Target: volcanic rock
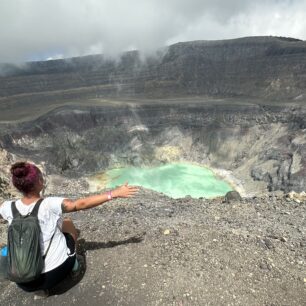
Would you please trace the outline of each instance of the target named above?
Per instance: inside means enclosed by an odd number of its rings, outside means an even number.
[[[234,191],[230,191],[226,193],[225,197],[224,197],[226,202],[229,203],[236,201],[240,201],[242,199],[239,193],[240,192]]]
[[[229,204],[216,200],[203,200],[190,199],[187,204],[179,199],[175,200],[148,190],[142,190],[135,198],[114,200],[91,210],[77,212],[70,215],[82,234],[79,240],[79,251],[86,256],[87,269],[83,278],[77,283],[73,283],[68,279],[54,290],[47,299],[36,301],[33,294],[24,293],[12,283],[0,282],[1,293],[0,298],[1,305],[52,305],[56,304],[67,305],[75,304],[82,305],[196,305],[208,303],[212,305],[223,305],[225,300],[227,305],[303,305],[306,298],[305,282],[305,229],[306,205],[287,201],[283,196],[272,199],[265,197],[255,199],[249,198]],[[0,224],[0,239],[6,239],[6,224]],[[170,210],[174,212],[170,218],[166,213]],[[275,237],[285,237],[288,241],[282,241]]]

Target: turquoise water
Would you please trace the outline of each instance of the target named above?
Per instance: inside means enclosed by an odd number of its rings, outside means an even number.
[[[129,167],[110,170],[106,173],[107,177],[107,188],[113,188],[116,186],[121,185],[128,181],[130,185],[142,186],[146,188],[161,192],[173,198],[180,198],[189,195],[195,198],[203,197],[210,198],[224,195],[233,188],[228,183],[217,178],[212,171],[206,168],[190,164],[178,163],[173,163],[156,167],[140,168]]]

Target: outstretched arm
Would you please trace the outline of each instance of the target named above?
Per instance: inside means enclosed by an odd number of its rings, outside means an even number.
[[[109,193],[102,193],[104,194],[95,195],[84,198],[78,199],[76,200],[64,199],[62,203],[62,212],[65,213],[73,212],[86,209],[92,208],[110,200],[109,195]],[[138,191],[139,190],[138,188],[134,186],[129,186],[127,182],[126,184],[119,187],[111,191],[111,198],[116,198],[120,197],[125,198],[133,197]]]

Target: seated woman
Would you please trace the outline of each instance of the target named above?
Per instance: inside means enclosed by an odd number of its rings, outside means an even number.
[[[122,197],[126,198],[134,196],[138,192],[138,188],[126,184],[108,192],[74,200],[58,197],[48,197],[43,199],[40,205],[37,215],[41,231],[40,240],[41,249],[44,254],[48,253],[45,258],[43,271],[37,279],[26,283],[18,283],[17,285],[26,291],[47,291],[52,288],[65,278],[77,266],[76,253],[76,245],[78,234],[76,229],[71,219],[67,218],[62,219],[62,214],[92,208],[102,204],[114,198]],[[11,166],[12,181],[14,186],[22,193],[23,197],[15,201],[16,208],[21,215],[26,215],[32,212],[35,205],[41,198],[40,194],[44,187],[44,182],[42,174],[40,170],[36,165],[26,162],[18,162]],[[5,201],[0,207],[0,215],[11,224],[13,219],[12,208],[12,201]]]

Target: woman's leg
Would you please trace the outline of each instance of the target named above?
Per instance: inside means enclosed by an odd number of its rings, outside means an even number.
[[[41,290],[47,290],[52,288],[62,281],[71,271],[75,263],[76,256],[74,255],[75,256],[68,257],[66,261],[58,267],[48,272],[41,274],[39,278],[33,281],[26,283],[18,283],[17,285],[22,289],[28,292],[31,292]]]
[[[74,225],[71,219],[69,218],[64,218],[62,225],[62,232],[65,233],[69,233],[73,238],[75,242],[76,244],[77,242],[78,234],[77,230]]]

